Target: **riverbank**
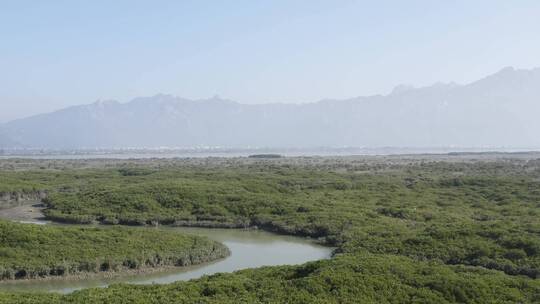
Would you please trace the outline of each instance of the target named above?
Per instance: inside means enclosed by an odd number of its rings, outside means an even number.
[[[20,224],[3,220],[0,223],[0,253],[2,257],[0,261],[0,281],[14,280],[45,279],[57,277],[66,277],[71,278],[89,275],[136,271],[147,272],[153,268],[157,269],[172,266],[187,266],[199,264],[227,257],[230,253],[227,247],[217,242],[204,237],[150,229],[137,229],[122,227],[101,228],[95,227],[74,227]]]
[[[83,272],[67,274],[32,278],[26,278],[10,280],[0,280],[0,290],[6,287],[18,285],[17,286],[24,288],[24,284],[32,285],[39,282],[60,282],[65,281],[76,282],[82,280],[91,280],[95,279],[100,280],[112,280],[124,278],[131,278],[136,276],[175,272],[182,271],[195,267],[203,266],[209,264],[218,262],[230,256],[230,252],[226,254],[217,254],[213,257],[209,257],[206,259],[200,259],[197,263],[188,265],[177,266],[173,265],[162,265],[154,267],[150,267],[150,266],[134,269],[127,267],[120,267],[119,269],[106,271],[94,272]]]

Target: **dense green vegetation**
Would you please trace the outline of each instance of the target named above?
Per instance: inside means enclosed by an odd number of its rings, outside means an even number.
[[[3,191],[48,190],[46,215],[51,219],[74,223],[94,223],[136,225],[168,224],[225,227],[256,227],[282,233],[314,237],[338,247],[335,259],[299,266],[273,267],[211,277],[189,282],[147,287],[119,285],[103,290],[87,290],[64,297],[49,294],[50,300],[97,303],[115,301],[128,294],[141,303],[177,302],[216,303],[238,300],[248,303],[285,302],[355,303],[362,301],[376,303],[434,303],[457,302],[480,303],[540,303],[540,161],[532,159],[471,160],[460,155],[443,161],[427,158],[336,158],[213,160],[144,164],[129,162],[100,168],[23,170],[1,172],[6,182]],[[27,298],[14,294],[12,300]]]
[[[196,264],[226,256],[229,252],[224,246],[206,238],[152,229],[76,227],[62,227],[24,224],[0,221],[0,280],[38,278],[53,276],[74,275],[84,273],[94,273],[165,266],[184,266]]]
[[[262,166],[249,168],[198,170],[131,170],[128,175],[124,169],[83,176],[87,184],[74,189],[64,189],[50,194],[46,201],[50,208],[45,213],[50,219],[75,223],[91,223],[95,221],[108,224],[142,225],[155,223],[210,225],[224,227],[239,227],[256,226],[284,233],[320,237],[332,245],[339,245],[342,252],[362,250],[377,253],[401,254],[419,259],[439,260],[445,263],[475,265],[502,270],[510,274],[521,274],[536,278],[540,272],[540,227],[538,205],[540,201],[540,182],[532,176],[519,176],[500,174],[494,168],[467,168],[475,173],[467,174],[457,165],[431,164],[382,173],[335,172],[305,168],[266,168]]]

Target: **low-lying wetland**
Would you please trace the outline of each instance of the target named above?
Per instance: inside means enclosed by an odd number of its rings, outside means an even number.
[[[281,234],[313,238],[324,244],[337,247],[332,258],[295,265],[266,267],[216,274],[185,282],[146,286],[115,284],[103,289],[85,289],[64,296],[44,293],[31,294],[10,292],[0,294],[0,303],[95,303],[122,301],[157,302],[161,301],[219,303],[296,302],[326,303],[363,301],[369,303],[385,302],[488,303],[540,303],[540,212],[540,160],[537,154],[459,154],[438,156],[299,158],[253,159],[203,159],[62,161],[7,160],[0,167],[12,169],[0,171],[0,192],[21,193],[46,192],[44,215],[50,220],[86,225],[103,224],[111,231],[159,231],[160,236],[166,232],[150,227],[174,224],[220,227],[253,227]],[[277,254],[263,248],[252,252],[254,257]],[[282,249],[285,256],[292,250]]]

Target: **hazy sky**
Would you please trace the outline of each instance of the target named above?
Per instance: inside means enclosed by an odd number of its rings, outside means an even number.
[[[72,105],[90,103],[100,99],[116,99],[123,102],[134,97],[167,93],[189,98],[206,98],[215,94],[244,103],[287,102],[307,102],[327,98],[343,98],[389,92],[397,84],[427,85],[437,81],[469,82],[508,66],[527,68],[540,66],[540,1],[497,1],[493,0],[435,1],[317,1],[311,0],[152,1],[53,1],[0,0],[0,122]]]

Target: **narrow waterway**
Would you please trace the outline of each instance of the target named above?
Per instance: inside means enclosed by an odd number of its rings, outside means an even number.
[[[263,266],[300,264],[305,262],[329,258],[331,254],[332,248],[322,246],[310,240],[297,237],[279,235],[257,230],[170,227],[148,228],[146,229],[164,229],[205,236],[225,244],[231,250],[231,255],[224,259],[210,263],[181,268],[176,268],[148,274],[119,274],[112,277],[98,276],[79,279],[65,279],[18,281],[10,281],[0,282],[0,291],[42,291],[66,293],[81,289],[95,287],[103,287],[116,283],[147,284],[162,284],[191,279],[220,272],[232,272],[238,270]],[[27,222],[44,223],[34,219]]]

